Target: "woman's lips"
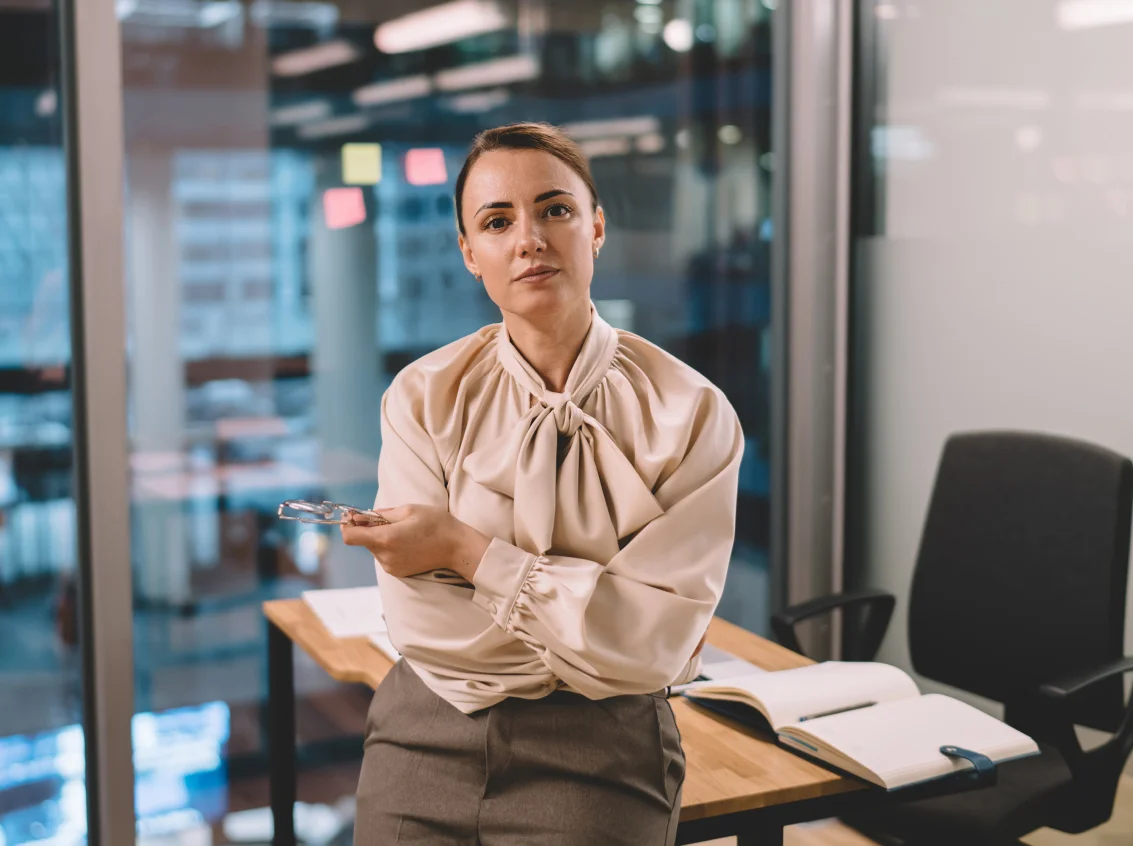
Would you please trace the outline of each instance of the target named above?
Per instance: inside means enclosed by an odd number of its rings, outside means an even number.
[[[520,277],[517,281],[521,283],[536,283],[544,281],[560,272],[556,269],[549,269],[534,274],[530,274]]]

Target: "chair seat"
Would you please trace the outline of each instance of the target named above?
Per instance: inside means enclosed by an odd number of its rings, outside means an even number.
[[[1047,824],[1049,810],[1058,805],[1058,794],[1070,786],[1072,778],[1071,771],[1061,753],[1052,746],[1040,743],[1040,755],[1004,763],[998,767],[997,784],[993,787],[905,803],[897,803],[880,814],[845,820],[866,833],[894,836],[911,846],[923,843],[975,844],[1015,839]]]

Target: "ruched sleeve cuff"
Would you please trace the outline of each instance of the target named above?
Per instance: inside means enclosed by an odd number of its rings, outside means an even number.
[[[539,557],[495,537],[482,558],[473,578],[474,591],[473,602],[486,610],[500,628],[508,630],[517,600]]]

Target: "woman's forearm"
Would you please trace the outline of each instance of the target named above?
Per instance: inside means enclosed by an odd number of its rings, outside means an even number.
[[[458,520],[458,529],[454,552],[452,569],[467,581],[472,582],[474,576],[484,555],[491,543],[491,538],[469,525]]]

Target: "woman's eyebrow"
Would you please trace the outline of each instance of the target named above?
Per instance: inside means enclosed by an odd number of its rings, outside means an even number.
[[[514,207],[512,203],[507,201],[495,201],[493,202],[486,203],[479,208],[476,213],[477,214],[487,209],[499,209],[512,208]]]
[[[535,197],[534,203],[539,203],[556,196],[563,195],[574,196],[572,193],[563,189],[552,189],[543,193],[542,193]]]
[[[564,195],[574,197],[572,193],[564,189],[552,189],[536,196],[534,202],[539,203],[556,196]],[[509,201],[493,201],[483,205],[477,210],[476,214],[488,209],[509,209],[515,206]]]

